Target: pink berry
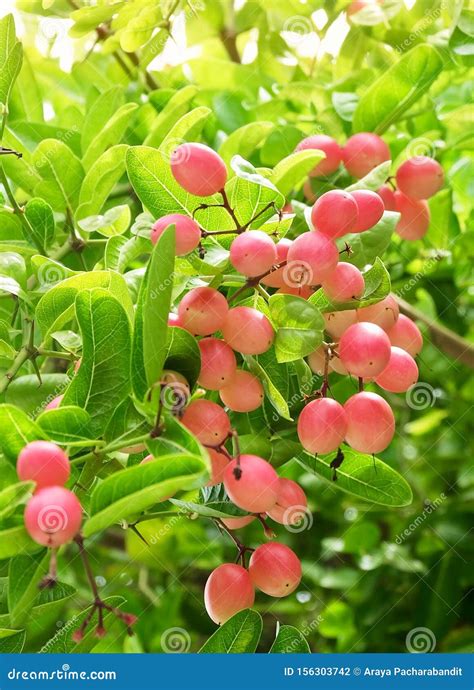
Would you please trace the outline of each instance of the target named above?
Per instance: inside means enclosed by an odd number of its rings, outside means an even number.
[[[329,365],[330,371],[333,371],[341,375],[348,375],[348,373],[347,369],[342,363],[339,357],[335,356],[330,360]]]
[[[227,170],[224,162],[218,154],[207,146],[197,143],[185,143],[177,147],[171,156],[171,171],[178,184],[189,193],[198,196],[210,196],[222,190],[227,182]]]
[[[401,215],[395,230],[404,240],[415,241],[423,238],[427,231],[430,223],[430,212],[428,204],[425,200],[413,199],[405,195],[401,191],[395,192],[396,205],[396,209]]]
[[[76,375],[79,370],[82,363],[82,358],[80,358],[75,362],[74,367],[74,372]]]
[[[247,570],[239,565],[226,563],[219,566],[212,572],[206,582],[204,596],[206,610],[211,619],[217,624],[221,625],[238,612],[253,606],[255,596],[253,583]]]
[[[203,399],[195,399],[187,407],[181,419],[182,423],[191,431],[194,433],[200,442],[206,445],[215,446],[220,445],[226,438],[230,431],[230,421],[224,410],[217,404],[211,401]]]
[[[397,320],[399,315],[399,309],[398,304],[393,296],[389,294],[389,295],[379,302],[369,306],[360,308],[357,311],[357,316],[359,321],[374,323],[386,331],[393,327]]]
[[[45,406],[45,410],[48,410],[57,409],[60,405],[64,397],[64,394],[55,397]]]
[[[357,178],[361,178],[368,174],[372,169],[385,161],[390,160],[390,151],[387,145],[378,135],[372,133],[364,132],[356,134],[349,138],[342,151],[343,162],[350,175]]]
[[[427,199],[434,195],[442,188],[444,180],[444,174],[441,165],[434,159],[424,156],[415,156],[401,164],[396,173],[396,178],[398,189],[404,194],[411,198],[418,199]]]
[[[305,406],[300,415],[298,421],[297,430],[299,439],[303,447],[310,453],[315,454],[319,453],[323,454],[335,451],[344,440],[347,427],[346,417],[343,406],[335,400],[328,398],[321,398],[311,402]]]
[[[296,151],[316,149],[323,151],[327,157],[318,163],[309,174],[311,177],[326,176],[331,174],[337,170],[341,162],[342,156],[342,151],[339,145],[332,137],[323,134],[321,135],[315,135],[307,137],[300,142],[296,148]]]
[[[363,275],[357,267],[351,264],[344,262],[339,262],[333,272],[322,284],[322,288],[329,299],[335,302],[343,302],[348,300],[361,298],[365,288],[365,283]]]
[[[261,279],[261,283],[271,287],[279,288],[285,285],[284,278],[285,267],[281,267],[273,271],[268,275]],[[286,261],[289,249],[292,244],[291,240],[283,238],[275,245],[277,255],[276,262],[277,264]]]
[[[201,386],[210,390],[218,390],[230,383],[236,372],[236,360],[235,355],[231,347],[223,341],[215,338],[210,337],[200,340],[198,344],[201,356],[201,367],[198,381]]]
[[[24,515],[25,527],[32,539],[41,545],[54,548],[70,542],[79,532],[82,520],[82,507],[76,495],[63,487],[57,486],[47,486],[36,493],[27,504]]]
[[[337,238],[354,231],[357,225],[359,212],[357,203],[353,196],[347,192],[340,190],[332,190],[319,197],[313,207],[311,213],[311,218],[314,228],[322,233],[331,239]]]
[[[221,520],[225,525],[229,529],[233,530],[242,528],[246,526],[255,520],[255,516],[243,516],[245,517],[229,518],[222,518]]]
[[[400,314],[397,321],[387,332],[392,345],[403,349],[413,357],[417,356],[421,352],[423,345],[423,337],[418,327],[411,319],[404,315]]]
[[[291,594],[298,586],[301,580],[302,574],[301,562],[293,551],[286,545],[276,542],[271,542],[259,546],[252,554],[249,564],[249,573],[254,586],[266,594],[273,597],[282,597]]]
[[[348,424],[346,436],[347,443],[354,449],[363,453],[378,453],[385,449],[390,443],[393,437],[395,429],[395,422],[393,413],[387,402],[379,395],[369,392],[362,392],[352,396],[344,405]]]
[[[375,378],[375,382],[383,389],[391,392],[398,393],[405,392],[418,381],[418,368],[413,357],[404,350],[400,348],[392,346],[390,359],[385,369]]]
[[[388,185],[382,185],[377,191],[377,193],[381,198],[384,204],[385,210],[390,211],[396,211],[396,200],[394,190]]]
[[[275,294],[287,294],[297,296],[303,299],[307,299],[315,292],[310,286],[306,285],[302,285],[298,287],[291,286],[285,285],[277,290]]]
[[[324,313],[323,316],[325,323],[325,329],[332,338],[339,339],[342,335],[349,327],[357,322],[357,310],[344,310],[340,311]]]
[[[208,287],[199,287],[191,290],[184,296],[179,305],[178,310],[178,316],[184,328],[196,335],[209,335],[222,328],[225,319],[228,312],[228,305],[224,296],[215,289]]]
[[[373,377],[381,373],[388,363],[390,358],[390,341],[386,333],[378,325],[371,323],[360,322],[349,327],[341,337],[338,348],[338,353],[342,363],[352,375],[360,377]]]
[[[234,268],[245,276],[251,277],[255,277],[263,274],[271,268],[277,261],[277,252],[275,244],[269,236],[262,231],[257,230],[253,230],[241,234],[236,237],[232,243],[230,250],[230,261]]]
[[[240,306],[229,310],[222,326],[222,332],[224,340],[237,352],[250,355],[261,354],[265,352],[271,347],[274,337],[273,327],[267,317],[256,309],[250,307]]]
[[[233,378],[226,386],[220,389],[219,394],[222,401],[227,407],[236,412],[249,412],[254,410],[262,405],[264,398],[264,390],[260,381],[257,377],[250,373],[241,369],[237,369]]]
[[[382,217],[384,212],[384,204],[382,198],[375,192],[367,190],[356,190],[351,193],[356,202],[358,209],[358,219],[354,231],[356,233],[368,230],[376,225]]]
[[[319,376],[323,376],[325,370],[326,354],[324,347],[320,345],[320,347],[308,356],[307,360],[310,367],[313,372]]]
[[[36,481],[36,490],[51,486],[58,485],[62,486],[68,481],[70,474],[70,463],[67,455],[60,447],[53,443],[39,440],[31,442],[22,449],[18,457],[17,464],[17,472],[18,476],[21,481]]]
[[[210,448],[208,450],[211,462],[211,477],[206,486],[213,486],[217,484],[222,483],[224,479],[224,472],[229,462],[228,458],[222,453],[220,453],[214,449]]]
[[[181,256],[188,254],[198,246],[201,239],[201,232],[198,224],[191,217],[181,214],[176,213],[164,216],[156,221],[152,227],[151,240],[153,244],[156,244],[159,238],[167,227],[172,224],[175,224],[176,249],[175,251],[176,255]]]
[[[289,526],[298,524],[305,516],[307,509],[307,501],[305,493],[301,487],[295,481],[285,478],[280,478],[278,484],[277,502],[268,514],[273,520],[281,524]]]
[[[288,264],[285,268],[285,283],[291,287],[318,285],[328,278],[335,269],[339,259],[339,252],[334,242],[320,232],[310,231],[298,236],[289,249],[287,257]]]
[[[278,476],[273,467],[266,460],[254,455],[245,454],[240,456],[240,465],[236,459],[229,463],[224,473],[224,486],[231,501],[244,510],[254,513],[268,512],[276,503],[278,491]]]
[[[182,324],[181,320],[177,314],[170,312],[168,318],[168,326],[173,327],[179,327],[183,328],[183,324]]]

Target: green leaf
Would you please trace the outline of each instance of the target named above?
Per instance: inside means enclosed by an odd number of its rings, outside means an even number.
[[[131,221],[131,211],[127,204],[115,206],[109,209],[102,215],[95,215],[84,218],[78,222],[79,227],[83,232],[88,234],[96,232],[105,237],[110,237],[124,234],[127,230]]]
[[[298,457],[298,461],[305,469],[326,479],[335,487],[372,503],[393,507],[403,507],[411,504],[413,497],[411,488],[404,478],[393,468],[377,458],[363,454],[348,448],[343,448],[344,458],[343,462],[337,470],[337,481],[333,482],[334,470],[329,466],[335,454],[314,457],[304,452]]]
[[[252,653],[256,650],[262,631],[263,624],[260,614],[253,610],[247,609],[236,614],[223,624],[205,643],[198,652],[201,653]]]
[[[88,108],[82,129],[81,140],[81,148],[83,153],[85,153],[99,132],[106,126],[108,122],[123,104],[125,99],[122,87],[117,86],[109,89],[98,96],[90,108]]]
[[[47,573],[50,559],[50,554],[44,549],[37,554],[25,555],[19,555],[15,557],[10,561],[8,574],[8,606],[10,617],[10,623],[13,627],[23,624],[37,597],[39,592],[38,585],[41,580]]]
[[[127,129],[130,125],[131,115],[139,106],[135,103],[126,103],[117,110],[103,127],[98,132],[89,145],[83,156],[82,163],[86,172],[90,169],[96,160],[109,148],[120,142]]]
[[[307,179],[309,173],[319,162],[325,158],[325,154],[321,151],[314,149],[309,149],[296,152],[282,159],[274,168],[272,176],[272,181],[281,193],[288,196],[292,190],[298,190]]]
[[[280,416],[287,420],[292,421],[286,398],[288,394],[288,373],[286,369],[283,375],[286,392],[282,393],[275,384],[275,377],[278,377],[283,367],[276,362],[269,361],[270,356],[274,360],[273,350],[270,350],[266,353],[256,358],[249,356],[245,358],[250,371],[261,381],[264,387],[266,395]]]
[[[0,654],[17,654],[22,652],[26,637],[26,631],[22,630],[0,629]]]
[[[61,445],[82,446],[93,445],[95,438],[90,429],[90,415],[86,410],[76,406],[70,406],[62,405],[58,408],[45,411],[36,419],[36,423],[38,424],[49,440]]]
[[[353,124],[353,132],[359,132],[366,131],[380,134],[386,131],[390,125],[397,122],[402,115],[428,90],[441,71],[443,64],[442,58],[436,48],[427,44],[421,44],[416,46],[402,56],[396,63],[391,66],[377,79],[372,83],[362,95],[354,113]]]
[[[136,259],[142,255],[151,251],[152,246],[150,240],[137,236],[129,238],[121,236],[115,236],[110,238],[105,247],[104,262],[107,269],[116,271],[122,274],[130,264]]]
[[[7,528],[5,528],[0,530],[0,561],[6,559],[25,553],[38,551],[40,549],[39,545],[34,542],[26,531],[23,525]]]
[[[0,427],[3,431],[0,435],[0,447],[5,457],[10,461],[15,464],[18,456],[23,447],[28,443],[34,440],[44,439],[44,434],[36,424],[31,420],[27,414],[15,406],[7,404],[0,404]]]
[[[82,183],[79,198],[79,204],[76,214],[76,221],[99,213],[114,187],[125,172],[125,158],[128,146],[124,144],[120,144],[111,147],[100,156],[92,165],[88,171]]]
[[[53,332],[62,328],[74,315],[74,305],[76,297],[81,291],[96,288],[101,288],[106,290],[122,304],[130,320],[133,318],[134,309],[127,286],[122,276],[112,271],[93,271],[86,273],[81,273],[62,281],[50,289],[41,299],[36,308],[36,319],[44,340]],[[48,279],[47,269],[43,274],[43,279]]]
[[[17,41],[16,37],[15,22],[12,14],[8,14],[0,20],[0,104],[7,106],[11,90],[21,68],[23,55],[23,51],[21,43]]]
[[[345,235],[343,243],[339,243],[341,246],[347,242],[352,250],[351,255],[345,260],[362,269],[368,265],[373,264],[376,258],[384,254],[391,242],[391,238],[399,219],[399,213],[390,211],[385,211],[381,220],[370,230],[360,233]]]
[[[72,214],[79,200],[79,191],[81,187],[84,175],[84,171],[81,162],[64,142],[57,139],[45,139],[37,147],[32,156],[32,162],[42,179],[35,187],[35,195],[41,197],[51,205],[53,210],[63,212],[67,209]]]
[[[198,89],[193,85],[187,85],[174,94],[153,122],[151,130],[144,142],[145,146],[158,147],[173,126],[184,114],[188,112],[190,104],[197,93]]]
[[[208,107],[200,106],[183,115],[172,127],[163,139],[159,147],[159,149],[169,161],[175,148],[181,143],[188,141],[195,141],[199,138],[206,123],[212,112]]]
[[[269,301],[269,307],[272,320],[277,329],[274,343],[277,362],[290,362],[306,356],[312,352],[321,344],[324,325],[324,321],[318,308],[309,302],[301,298],[284,294],[274,294]]]
[[[233,131],[221,145],[218,152],[228,165],[234,155],[239,154],[245,158],[249,157],[254,153],[255,149],[259,147],[274,127],[273,122],[257,121],[245,125]]]
[[[179,372],[185,377],[191,388],[196,383],[200,370],[201,364],[200,351],[195,338],[187,331],[178,327],[168,327],[168,333],[166,358],[164,368]]]
[[[29,200],[24,209],[25,215],[29,222],[39,246],[45,249],[51,245],[54,239],[55,233],[55,222],[52,208],[46,201],[40,198],[34,198]]]
[[[170,502],[181,510],[190,514],[195,513],[204,517],[215,518],[241,517],[249,514],[239,509],[229,501],[215,501],[207,502],[204,504],[180,500],[172,498]]]
[[[89,430],[93,437],[102,434],[116,407],[128,396],[130,385],[129,377],[131,353],[131,336],[129,320],[121,303],[106,290],[99,288],[80,292],[76,298],[76,317],[80,327],[83,340],[83,352],[81,365],[68,388],[61,403],[65,406],[74,405],[83,408],[90,416]]]
[[[311,650],[305,637],[296,627],[289,625],[283,625],[279,627],[278,633],[270,649],[270,653],[311,653]]]
[[[0,491],[0,520],[3,520],[14,512],[17,506],[24,504],[31,496],[36,485],[34,481],[26,481],[13,484]]]
[[[261,174],[253,165],[241,157],[236,155],[231,159],[231,166],[236,175],[226,183],[225,190],[231,206],[235,209],[236,215],[241,226],[248,224],[258,215],[258,219],[251,223],[252,228],[260,227],[266,220],[274,215],[278,209],[283,207],[285,198],[272,182]]]
[[[145,291],[143,307],[143,358],[148,386],[151,386],[159,380],[167,352],[167,326],[172,294],[175,254],[175,226],[169,226],[162,234],[153,249],[145,277]]]
[[[145,464],[128,468],[108,477],[92,492],[90,507],[90,516],[83,528],[85,536],[89,536],[127,518],[132,515],[148,509],[163,498],[180,490],[190,490],[204,483],[207,473],[207,465],[201,458],[191,454],[170,454]]]
[[[330,312],[365,307],[378,302],[385,298],[390,293],[391,287],[390,276],[382,261],[377,257],[372,267],[363,273],[365,282],[365,286],[364,293],[360,299],[350,300],[342,302],[334,302],[329,299],[322,290],[319,290],[309,297],[308,302],[315,305],[321,312]]]
[[[29,374],[15,378],[7,389],[5,396],[5,402],[18,407],[27,412],[30,417],[35,417],[42,412],[47,404],[54,398],[63,393],[69,383],[70,377],[66,374],[55,373],[57,374],[42,374],[42,382],[40,386],[36,374]]]
[[[386,182],[389,177],[392,163],[391,161],[384,161],[373,169],[364,177],[346,188],[346,191],[365,190],[377,191]]]

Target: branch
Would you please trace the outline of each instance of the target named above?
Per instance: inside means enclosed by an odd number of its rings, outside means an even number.
[[[235,63],[240,64],[241,60],[240,55],[238,51],[236,42],[237,34],[232,30],[225,28],[220,31],[220,37],[224,47],[230,59]]]
[[[428,327],[433,343],[442,351],[450,357],[461,362],[469,368],[474,369],[474,345],[444,326],[434,321],[419,310],[401,298],[395,295],[396,300],[402,313],[414,320],[420,321]]]

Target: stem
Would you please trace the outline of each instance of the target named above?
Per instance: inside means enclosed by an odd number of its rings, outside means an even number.
[[[238,219],[233,208],[231,206],[224,188],[220,191],[223,201],[223,206],[227,211],[232,218],[236,226],[236,232],[241,232],[242,230]]]
[[[32,240],[38,250],[42,255],[46,255],[45,249],[35,236],[33,229],[31,225],[16,200],[2,165],[0,165],[0,181],[5,189],[7,195],[15,214],[19,217],[21,222],[25,229],[27,238]]]
[[[243,292],[247,289],[252,288],[258,286],[259,282],[264,278],[280,268],[284,267],[287,263],[287,261],[283,261],[278,264],[276,264],[264,273],[258,276],[252,278],[248,278],[243,286],[238,289],[228,300],[229,305],[233,301]]]
[[[4,393],[14,378],[25,362],[36,357],[38,353],[34,345],[34,322],[31,322],[30,333],[27,341],[19,350],[11,366],[0,380],[0,394]]]
[[[395,294],[395,298],[399,306],[402,313],[414,320],[418,320],[425,324],[429,329],[432,341],[438,348],[450,357],[461,362],[470,369],[474,369],[474,345],[451,330],[444,326],[434,321],[419,310]]]
[[[40,347],[37,350],[38,355],[47,357],[51,357],[70,360],[71,361],[75,360],[75,356],[71,353],[67,352],[44,349]]]
[[[93,451],[79,457],[75,458],[70,462],[74,465],[85,462],[97,457],[99,454],[102,455],[116,451],[126,447],[140,444],[149,439],[150,435],[147,433],[132,439],[117,441],[99,448],[95,451]]]
[[[240,64],[241,60],[240,55],[238,51],[236,42],[237,34],[231,29],[225,28],[220,31],[220,37],[223,45],[231,61]]]

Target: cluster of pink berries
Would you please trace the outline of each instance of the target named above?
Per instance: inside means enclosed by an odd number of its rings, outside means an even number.
[[[438,192],[443,185],[444,177],[442,168],[438,162],[428,156],[416,156],[407,160],[399,166],[396,175],[396,189],[389,184],[383,185],[377,192],[381,199],[386,210],[400,212],[400,217],[396,230],[404,240],[420,240],[427,232],[430,220],[430,211],[426,200]],[[386,143],[377,134],[362,132],[349,138],[344,147],[340,147],[334,139],[326,135],[316,135],[305,138],[298,146],[297,150],[312,149],[322,150],[327,157],[310,172],[310,177],[323,177],[335,173],[342,163],[351,176],[360,179],[367,175],[373,168],[390,159],[390,151]],[[316,198],[309,180],[304,189],[306,197],[313,202]],[[369,220],[368,211],[362,211],[361,221]],[[352,192],[356,198],[362,194],[367,196],[368,192]],[[346,202],[348,216],[350,220],[350,204]],[[355,224],[356,228],[345,232],[361,232]],[[376,206],[371,192],[372,206],[375,210]],[[332,212],[337,212],[337,208],[332,206]],[[326,208],[332,213],[328,203]]]
[[[44,546],[56,548],[71,541],[79,532],[82,520],[82,507],[76,495],[64,487],[70,476],[70,463],[68,457],[60,447],[53,443],[39,440],[31,442],[22,449],[17,460],[17,474],[21,481],[35,481],[35,492],[26,507],[24,517],[25,527],[33,540]]]

